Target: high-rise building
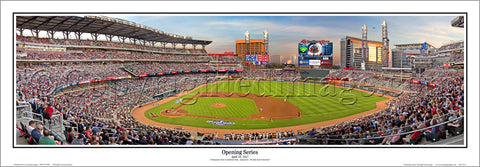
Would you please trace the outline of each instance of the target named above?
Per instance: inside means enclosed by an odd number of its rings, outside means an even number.
[[[245,33],[245,40],[236,40],[236,54],[238,54],[240,56],[245,56],[247,53],[252,54],[265,54],[266,50],[266,42],[268,42],[268,33],[266,30],[264,33],[264,39],[250,39],[250,34],[247,30]]]
[[[369,40],[367,42],[368,46],[366,50],[368,50],[363,57],[362,54],[362,39],[348,36],[341,39],[340,45],[341,51],[341,68],[349,68],[362,69],[362,63],[366,62],[365,67],[368,70],[380,70],[382,62],[382,42]],[[376,64],[381,64],[379,65]]]
[[[385,19],[382,23],[382,43],[383,41],[382,54],[383,56],[381,57],[382,63],[382,67],[388,67],[389,59],[389,54],[390,56],[389,49],[389,43],[388,34],[387,23]]]

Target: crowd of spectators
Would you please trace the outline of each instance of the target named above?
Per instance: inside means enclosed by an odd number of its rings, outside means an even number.
[[[46,63],[48,64],[17,64],[16,71],[16,75],[17,91],[29,97],[45,96],[56,88],[60,86],[77,82],[88,81],[94,79],[98,79],[115,77],[128,76],[129,74],[119,68],[118,69],[118,64],[94,64],[84,63],[80,64],[76,63],[67,63],[60,65],[55,65]]]
[[[437,49],[437,52],[449,51],[462,50],[464,47],[464,42],[462,41],[463,42],[458,42],[450,44],[444,45]]]
[[[79,50],[57,51],[31,50],[27,50],[19,46],[18,49],[19,53],[26,53],[26,56],[19,56],[22,54],[17,54],[16,59],[21,60],[85,60],[108,59],[129,59],[140,60],[144,59],[165,60],[198,61],[209,61],[213,59],[212,57],[208,56],[183,55],[163,54],[153,54],[148,52],[130,51],[113,51],[91,50]]]
[[[464,42],[457,42],[455,43],[444,45],[437,49],[436,52],[437,55],[445,55],[443,54],[449,55],[450,58],[449,58],[448,62],[464,62]]]
[[[449,62],[464,62],[464,56],[465,58],[464,53],[465,52],[455,52],[451,54],[450,53],[450,57]]]
[[[336,70],[329,73],[327,77],[334,78],[344,81],[348,81],[351,83],[362,84],[366,85],[386,88],[399,90],[402,89],[401,86],[409,86],[413,83],[409,82],[414,79],[415,73],[405,73],[401,74],[400,72],[392,72],[394,71],[389,72],[383,71],[384,72],[374,71],[366,71],[354,70],[356,71],[348,70]],[[404,79],[403,83],[400,81],[402,74]]]
[[[206,82],[201,76],[189,82],[171,82],[182,77],[194,78],[195,74],[174,75],[169,77],[141,78],[112,82],[106,87],[90,89],[82,92],[72,92],[55,98],[41,94],[36,94],[29,90],[36,90],[42,88],[37,85],[42,82],[22,82],[22,78],[38,70],[64,71],[68,66],[48,66],[36,65],[34,66],[22,66],[17,68],[19,88],[17,92],[19,100],[31,102],[35,112],[45,111],[50,107],[54,108],[53,114],[62,113],[68,126],[67,133],[69,144],[158,144],[185,144],[194,142],[186,132],[148,126],[135,120],[130,114],[135,105],[154,101],[153,96],[168,92],[176,89],[194,87]],[[463,72],[453,71],[431,70],[425,72],[422,79],[433,78],[431,82],[435,82],[440,86],[432,88],[421,85],[413,85],[405,88],[415,92],[424,92],[421,96],[404,94],[388,103],[388,107],[382,111],[362,118],[348,121],[341,124],[307,132],[304,134],[322,139],[322,144],[389,144],[418,141],[418,137],[436,138],[427,134],[431,132],[442,134],[450,129],[452,135],[462,122],[458,121],[447,124],[443,124],[438,128],[419,133],[414,133],[407,135],[394,135],[442,123],[449,119],[463,115],[461,108],[463,107]],[[293,136],[293,131],[272,133],[234,134],[224,136],[226,140],[237,140],[270,139]],[[278,70],[258,70],[256,71],[247,71],[238,75],[249,77],[268,75],[287,76],[299,75],[292,72],[285,74]],[[116,74],[110,65],[78,65],[67,65],[85,70],[104,68],[98,75]],[[61,75],[50,75],[46,82],[53,85],[57,81],[62,81]],[[72,81],[84,77],[90,77],[90,75],[79,75],[72,77]],[[346,72],[340,72],[334,76],[342,76]],[[350,76],[361,76],[351,72]],[[216,74],[205,74],[213,78]],[[58,141],[55,144],[65,144]],[[53,144],[50,140],[46,143]],[[73,131],[71,127],[77,127]]]
[[[163,72],[183,71],[200,70],[215,70],[212,67],[205,63],[168,63],[148,62],[137,62],[125,65],[124,64],[125,69],[129,70],[133,73],[139,75],[143,74],[147,74]]]

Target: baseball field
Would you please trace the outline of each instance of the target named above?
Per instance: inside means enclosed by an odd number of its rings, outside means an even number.
[[[183,93],[176,97],[171,97],[153,104],[147,104],[147,106],[141,106],[144,117],[149,118],[148,122],[152,122],[170,125],[180,127],[184,126],[193,127],[219,129],[267,129],[303,125],[355,116],[366,111],[371,111],[376,108],[380,101],[383,103],[390,98],[363,91],[355,90],[351,90],[331,85],[327,86],[319,84],[284,82],[262,81],[244,81],[222,81],[210,84],[205,84],[194,89]]]

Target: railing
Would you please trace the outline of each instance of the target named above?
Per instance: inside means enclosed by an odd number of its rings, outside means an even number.
[[[22,124],[27,124],[28,122],[32,120],[36,122],[40,122],[43,123],[43,115],[32,112],[31,106],[30,103],[26,102],[19,102],[16,108],[16,119],[17,123],[20,122],[24,123]]]
[[[64,130],[63,121],[63,114],[59,113],[61,114],[52,115],[50,119],[50,120],[45,121],[46,126],[50,129],[59,129],[59,128],[63,130]]]
[[[371,140],[378,139],[382,139],[395,136],[402,136],[415,133],[416,132],[422,132],[427,129],[432,129],[432,128],[447,124],[458,120],[464,118],[464,116],[460,116],[460,117],[450,120],[437,124],[427,127],[420,129],[410,131],[402,133],[393,134],[385,136],[372,137],[352,138],[345,138],[344,139],[342,135],[328,135],[328,137],[324,138],[317,138],[305,136],[298,136],[296,137],[300,140],[309,141],[309,143],[320,143],[324,141],[345,141],[345,143],[351,143],[352,141]],[[329,137],[334,137],[336,136],[342,138],[340,139],[331,138]],[[373,134],[375,133],[370,133]]]
[[[78,132],[78,124],[76,122],[68,120],[64,120],[64,122],[67,122],[71,124],[69,125],[65,125],[66,128],[71,127],[76,131],[77,134]],[[75,126],[72,126],[73,125]]]

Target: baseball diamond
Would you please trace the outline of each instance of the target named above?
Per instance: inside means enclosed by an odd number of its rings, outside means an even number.
[[[342,96],[340,92],[344,92],[348,89],[332,85],[326,85],[302,83],[284,82],[252,81],[242,81],[242,83],[251,86],[252,90],[249,94],[245,94],[250,90],[242,90],[234,88],[240,84],[235,85],[235,81],[222,81],[211,84],[199,86],[194,90],[184,94],[176,98],[167,99],[157,102],[158,106],[150,105],[145,105],[134,110],[133,115],[140,121],[144,121],[148,119],[165,124],[169,124],[173,127],[185,126],[194,127],[200,131],[223,134],[228,132],[214,129],[238,129],[245,133],[248,132],[247,129],[261,129],[267,131],[278,131],[279,128],[283,129],[298,130],[308,128],[315,127],[315,123],[322,123],[328,125],[339,123],[338,121],[330,121],[354,115],[358,117],[362,115],[367,115],[378,108],[381,109],[386,101],[391,98],[390,96],[374,95],[369,95],[370,92],[354,90],[347,96],[345,92]],[[225,126],[216,126],[205,122],[213,119],[220,119],[226,121],[235,122],[235,125]],[[339,100],[343,97],[347,97],[351,98],[351,96],[356,96],[356,103],[352,104],[342,104]],[[217,109],[211,108],[210,104],[214,104],[219,102],[228,105],[221,111]],[[153,119],[148,113],[151,112],[161,116]],[[188,99],[182,103],[175,103],[175,100],[182,99]],[[283,91],[279,88],[284,88],[284,95],[280,94]],[[225,91],[227,90],[235,90],[231,93]],[[269,86],[275,87],[271,90]],[[167,114],[168,110],[173,110]],[[354,99],[348,99],[350,102]],[[151,123],[149,120],[145,123]],[[287,100],[284,101],[285,96]]]

